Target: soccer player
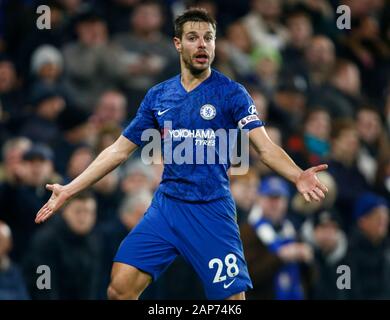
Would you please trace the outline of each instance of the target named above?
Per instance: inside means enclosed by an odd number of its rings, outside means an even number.
[[[36,222],[40,223],[46,220],[74,195],[93,184],[125,161],[136,148],[144,144],[141,135],[147,129],[160,129],[164,141],[167,131],[164,124],[171,123],[170,133],[174,136],[189,134],[195,137],[192,147],[195,151],[204,141],[209,141],[208,130],[241,128],[247,129],[250,140],[260,154],[263,162],[294,184],[307,201],[321,201],[328,189],[316,178],[316,172],[327,169],[325,164],[310,168],[304,171],[298,167],[284,151],[270,140],[262,123],[256,113],[254,103],[244,87],[211,68],[215,53],[216,23],[203,9],[192,8],[175,19],[175,31],[174,44],[180,56],[181,74],[151,88],[146,95],[134,119],[115,142],[101,153],[85,171],[67,185],[46,185],[47,189],[52,191],[52,196],[36,215]],[[235,215],[235,205],[229,190],[228,164],[179,164],[174,162],[165,165],[162,181],[154,196],[152,203],[141,221],[122,242],[114,259],[108,294],[109,299],[137,299],[152,280],[156,280],[159,276],[179,254],[193,266],[203,283],[207,297],[211,299],[245,299],[245,292],[252,287],[244,256]]]

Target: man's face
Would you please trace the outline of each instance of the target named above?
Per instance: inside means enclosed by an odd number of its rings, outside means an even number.
[[[109,92],[102,96],[99,102],[96,112],[100,120],[106,123],[112,123],[119,124],[123,122],[126,116],[126,103],[123,97],[118,94],[113,92]]]
[[[380,138],[381,130],[382,130],[381,125],[381,121],[379,116],[376,112],[368,110],[363,110],[358,113],[357,118],[357,129],[359,133],[360,138],[364,141],[368,143],[374,143]]]
[[[29,174],[24,177],[25,181],[28,185],[35,186],[39,186],[44,184],[49,179],[53,172],[53,164],[51,160],[38,158],[25,161],[26,165],[26,170]]]
[[[357,130],[353,129],[344,129],[337,138],[333,140],[332,148],[336,151],[337,154],[341,154],[347,158],[355,158],[358,151],[359,151],[360,145]]]
[[[317,111],[319,112],[312,113],[305,125],[305,130],[307,133],[316,137],[323,140],[328,140],[330,134],[331,128],[331,119],[328,113],[324,111]]]
[[[152,4],[146,5],[141,5],[135,9],[131,19],[132,28],[138,32],[143,33],[147,33],[157,31],[160,29],[163,22],[163,18],[162,16],[160,6]]]
[[[328,252],[334,250],[337,245],[338,237],[338,233],[339,231],[338,226],[335,222],[331,221],[327,221],[327,222],[319,224],[318,226],[314,228],[314,237],[317,244],[323,251]]]
[[[178,51],[185,66],[193,74],[199,74],[208,69],[213,61],[215,56],[215,31],[212,25],[206,22],[194,22],[188,21],[183,26],[183,33],[181,39],[175,37],[174,40],[175,46]]]
[[[358,224],[360,228],[367,237],[371,240],[375,242],[380,241],[386,237],[388,232],[389,218],[389,213],[388,209],[384,206],[379,206],[371,211],[370,213],[363,217],[359,220]]]
[[[92,229],[95,224],[96,216],[96,204],[95,200],[91,198],[92,199],[75,199],[65,207],[63,214],[64,219],[71,230],[75,233],[79,235],[85,235],[89,233]]]
[[[264,217],[270,219],[274,224],[278,224],[282,222],[287,212],[288,204],[288,198],[284,196],[280,196],[274,195],[276,196],[261,195],[259,198],[259,203],[263,210]]]

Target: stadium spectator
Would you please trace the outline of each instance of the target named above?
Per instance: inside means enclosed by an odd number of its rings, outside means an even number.
[[[376,18],[365,13],[364,16],[352,20],[351,30],[342,38],[341,43],[344,48],[346,57],[347,57],[357,64],[362,74],[362,83],[366,94],[376,100],[381,96],[389,78],[388,74],[390,66],[389,62],[390,54],[390,47],[381,38],[379,24]]]
[[[67,172],[64,181],[71,181],[87,168],[92,161],[94,157],[94,155],[93,151],[89,146],[85,145],[80,145],[82,146],[77,147],[72,154],[68,162],[67,168]]]
[[[0,99],[2,106],[2,110],[3,114],[2,117],[8,129],[11,133],[16,134],[17,129],[20,125],[23,120],[24,111],[23,109],[25,101],[25,96],[22,90],[20,81],[16,72],[15,66],[10,58],[0,53]]]
[[[331,152],[330,159],[328,163],[329,167],[329,172],[335,180],[337,185],[337,198],[335,204],[340,213],[344,229],[348,231],[352,221],[351,213],[353,212],[354,203],[359,195],[370,187],[362,174],[359,170],[356,162],[360,146],[356,125],[353,120],[339,120],[333,125],[331,136]]]
[[[257,193],[257,187],[259,183],[259,178],[257,175],[255,170],[251,169],[244,175],[231,175],[231,189],[233,197],[235,200],[236,205],[237,221],[239,225],[242,222],[247,220],[249,213],[255,202],[256,197]]]
[[[218,40],[218,43],[216,47],[217,55],[216,67],[223,72],[229,74],[234,79],[244,79],[252,72],[252,67],[250,57],[253,47],[246,28],[241,21],[237,21],[227,26],[226,35],[222,40]]]
[[[81,146],[90,145],[93,141],[95,134],[95,128],[89,120],[90,118],[90,114],[74,106],[67,106],[60,114],[58,117],[58,123],[62,134],[53,148],[56,155],[55,164],[56,171],[65,176],[68,162],[74,151]]]
[[[250,36],[252,42],[255,46],[266,47],[270,47],[280,49],[284,47],[287,41],[288,35],[286,28],[281,22],[282,4],[280,0],[251,0],[251,10],[247,15],[242,18],[242,20]]]
[[[108,90],[103,93],[99,99],[97,104],[91,117],[91,120],[98,130],[101,128],[109,126],[116,126],[123,127],[125,122],[127,121],[127,101],[125,96],[121,92],[113,90]]]
[[[274,48],[258,47],[255,47],[251,54],[251,66],[254,70],[252,74],[248,76],[248,82],[252,82],[261,88],[267,98],[271,97],[275,91],[278,84],[278,80],[279,72],[282,62],[282,58],[278,50]]]
[[[25,137],[14,137],[14,138],[7,140],[2,149],[2,161],[0,171],[0,179],[2,183],[6,183],[12,185],[20,183],[24,174],[24,168],[22,162],[23,158],[23,154],[30,148],[32,144],[31,140]]]
[[[347,60],[338,59],[335,64],[330,76],[329,81],[325,83],[320,87],[313,90],[310,97],[310,104],[320,104],[326,108],[333,118],[352,118],[355,114],[362,100],[360,91],[361,83],[359,70],[357,69],[356,65]]]
[[[313,29],[311,20],[309,15],[304,11],[300,11],[296,10],[288,14],[286,18],[286,23],[287,29],[289,36],[287,44],[281,52],[283,64],[283,68],[295,70],[297,72],[305,69],[305,51],[310,42],[313,35]]]
[[[24,268],[30,294],[33,299],[42,299],[46,300],[59,299],[63,300],[96,299],[98,295],[98,291],[101,272],[101,255],[102,245],[98,236],[93,230],[96,218],[96,201],[90,193],[81,193],[70,200],[64,208],[62,214],[53,220],[51,224],[46,225],[34,237],[28,250],[25,254]],[[51,284],[51,290],[38,290],[35,278],[37,267],[41,265],[46,265],[50,268]]]
[[[308,85],[304,77],[297,75],[288,75],[280,78],[278,85],[269,104],[268,113],[268,120],[278,124],[282,132],[283,137],[287,137],[292,134],[297,133],[299,130],[305,114],[307,101]]]
[[[335,63],[336,57],[335,52],[335,48],[334,44],[331,39],[325,36],[321,35],[315,35],[310,41],[305,51],[305,64],[306,68],[301,75],[305,76],[308,82],[310,90],[313,90],[326,83],[329,79]]]
[[[298,236],[293,224],[286,218],[288,206],[289,188],[284,179],[274,176],[270,176],[263,179],[260,185],[258,202],[252,210],[248,219],[248,223],[242,224],[240,230],[249,270],[254,286],[253,290],[248,292],[248,299],[260,299],[297,300],[304,299],[309,285],[312,271],[309,266],[313,258],[311,247],[305,243],[298,241]]]
[[[388,254],[389,248],[388,230],[389,224],[389,213],[387,200],[373,193],[367,192],[360,195],[355,204],[354,217],[356,223],[349,240],[348,261],[351,271],[351,293],[353,299],[390,299],[390,279],[389,274],[390,266],[390,262]]]
[[[61,94],[53,88],[46,87],[48,88],[42,88],[33,95],[32,99],[33,109],[31,114],[21,127],[19,134],[22,136],[27,136],[34,142],[38,142],[50,145],[53,145],[59,138],[60,132],[57,120],[60,113],[65,109],[66,105],[65,101]]]
[[[1,221],[0,222],[0,300],[28,300],[29,296],[26,287],[22,273],[18,266],[11,260],[8,254],[12,249],[12,239],[11,230],[8,225]]]
[[[383,126],[379,111],[374,107],[365,106],[359,109],[356,118],[356,122],[361,146],[358,161],[358,166],[360,170],[364,175],[367,181],[372,185],[374,184],[377,170],[378,168],[378,163],[381,163],[390,153],[390,142]]]
[[[120,61],[121,51],[114,44],[110,43],[108,35],[107,24],[103,18],[91,10],[87,10],[78,14],[74,23],[74,27],[77,35],[77,40],[73,42],[66,44],[63,49],[63,54],[65,62],[66,78],[66,87],[74,102],[88,112],[92,111],[98,97],[106,90],[116,85],[120,75],[121,69]]]
[[[157,1],[143,1],[136,5],[131,15],[131,32],[123,33],[114,37],[114,41],[126,51],[126,55],[122,58],[124,73],[124,86],[129,94],[129,101],[132,101],[132,106],[129,111],[129,118],[135,115],[136,110],[132,107],[137,105],[140,99],[151,86],[157,83],[159,79],[166,78],[166,69],[171,68],[170,64],[177,59],[177,54],[170,40],[162,32],[163,18],[162,8]]]
[[[289,138],[286,144],[290,155],[299,166],[303,167],[307,167],[320,164],[328,157],[330,150],[331,117],[330,116],[326,109],[318,107],[310,110],[306,113],[303,125],[303,133],[289,137]]]
[[[9,223],[14,235],[14,248],[11,253],[16,262],[20,262],[25,252],[25,247],[35,232],[39,230],[41,226],[34,224],[32,220],[36,210],[46,202],[49,197],[49,193],[45,188],[46,183],[61,182],[61,179],[54,171],[53,165],[54,157],[53,151],[47,146],[40,144],[35,144],[23,154],[23,174],[21,182],[13,191],[10,195],[10,198],[4,201],[11,202]]]
[[[37,87],[44,86],[51,87],[57,89],[62,89],[63,83],[62,75],[64,67],[62,53],[58,49],[53,46],[49,45],[42,45],[35,50],[32,55],[31,60],[31,72],[33,84],[32,88],[30,90],[33,95]]]
[[[321,209],[303,224],[301,232],[303,240],[312,246],[314,254],[315,274],[314,272],[313,285],[309,291],[309,299],[324,300],[344,299],[348,298],[348,290],[339,290],[336,286],[339,275],[337,271],[338,266],[347,264],[346,259],[348,245],[347,236],[341,228],[338,213],[332,209]]]

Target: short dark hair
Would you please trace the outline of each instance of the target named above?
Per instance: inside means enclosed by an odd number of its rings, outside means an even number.
[[[213,27],[215,31],[216,29],[216,22],[214,18],[210,16],[206,10],[202,8],[190,8],[176,18],[174,24],[174,29],[175,27],[174,33],[175,37],[180,38],[182,37],[183,29],[183,25],[187,22],[191,21],[192,22],[205,22],[211,24]]]
[[[349,130],[356,130],[356,124],[354,120],[349,118],[340,118],[342,119],[335,120],[332,124],[331,136],[331,140],[334,140],[339,138],[344,131]]]
[[[64,207],[64,209],[71,203],[75,201],[79,201],[94,200],[96,203],[96,199],[94,195],[91,191],[87,190],[84,190],[76,194],[68,200]]]

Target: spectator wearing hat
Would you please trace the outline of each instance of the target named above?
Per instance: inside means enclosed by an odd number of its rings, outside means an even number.
[[[91,9],[87,9],[76,16],[73,25],[78,39],[65,45],[62,51],[64,57],[66,73],[66,88],[75,103],[88,112],[92,111],[97,99],[105,90],[109,89],[117,84],[121,70],[119,65],[121,50],[109,41],[107,25],[104,19],[98,14]]]
[[[58,116],[66,106],[65,101],[61,94],[54,89],[48,87],[46,88],[42,88],[32,97],[33,113],[24,123],[20,130],[20,135],[29,137],[32,141],[50,145],[55,143],[59,138],[60,133],[57,121]]]
[[[315,270],[313,280],[313,284],[309,291],[309,299],[315,299],[324,300],[344,299],[348,298],[348,290],[339,290],[336,285],[338,276],[337,270],[338,266],[347,264],[346,257],[348,246],[347,236],[341,228],[340,220],[337,212],[333,209],[320,209],[311,216],[303,225],[301,229],[302,237],[305,242],[312,246],[314,254],[314,260]]]
[[[25,300],[29,299],[24,279],[18,265],[13,262],[9,256],[9,252],[11,251],[12,247],[12,237],[11,230],[8,225],[1,221],[0,222],[0,300]]]
[[[21,182],[14,190],[14,194],[12,195],[13,203],[10,214],[10,226],[14,234],[14,249],[12,253],[13,258],[19,262],[26,249],[26,244],[30,242],[32,235],[41,227],[34,223],[34,217],[36,210],[44,204],[48,199],[50,195],[45,188],[46,183],[61,182],[61,177],[56,174],[53,167],[54,159],[53,151],[47,146],[42,144],[35,144],[23,154],[23,158],[24,174]]]
[[[366,192],[359,196],[355,203],[354,215],[355,225],[349,240],[348,260],[351,271],[351,293],[353,299],[390,299],[390,259],[389,255],[390,249],[388,234],[389,222],[389,205],[386,199],[374,193]]]
[[[31,73],[34,77],[36,82],[40,82],[46,85],[53,85],[60,81],[59,80],[63,71],[63,58],[61,52],[56,47],[49,45],[42,45],[35,50],[31,58]]]
[[[293,224],[287,217],[289,190],[287,182],[276,176],[270,176],[263,179],[260,185],[258,201],[249,215],[248,222],[241,225],[240,230],[249,270],[253,283],[254,289],[248,292],[248,299],[255,299],[300,300],[305,298],[306,287],[310,280],[311,270],[309,266],[313,258],[311,247],[305,243],[299,242],[296,230]]]

